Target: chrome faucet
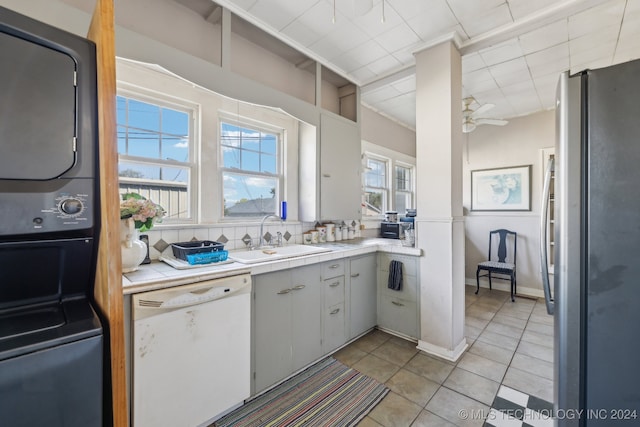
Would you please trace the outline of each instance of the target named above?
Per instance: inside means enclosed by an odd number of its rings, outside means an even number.
[[[283,221],[281,217],[277,215],[273,214],[269,214],[269,215],[264,216],[261,221],[260,228],[260,233],[258,241],[258,245],[257,248],[261,248],[261,247],[265,246],[263,229],[264,223],[268,218],[272,217],[280,219],[281,223]]]

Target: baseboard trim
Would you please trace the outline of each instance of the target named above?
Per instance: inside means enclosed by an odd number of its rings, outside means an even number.
[[[438,346],[429,343],[419,339],[417,348],[420,350],[452,362],[456,362],[462,355],[468,347],[468,343],[466,342],[466,338],[462,338],[464,339],[457,345],[455,349],[451,350]]]
[[[534,298],[544,298],[544,293],[542,289],[526,287],[519,285],[517,287],[517,296],[527,297]],[[508,282],[498,281],[493,281],[492,288],[501,291],[510,292],[510,285]],[[476,278],[466,278],[464,283],[468,286],[472,286],[475,290],[476,286]],[[480,285],[481,288],[489,289],[488,281],[484,280],[481,280]]]

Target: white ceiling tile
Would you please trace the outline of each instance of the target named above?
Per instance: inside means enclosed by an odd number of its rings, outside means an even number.
[[[348,54],[353,56],[357,61],[361,62],[365,65],[382,58],[388,56],[388,54],[375,40],[369,40],[364,43],[347,52]]]
[[[294,40],[299,43],[303,46],[308,46],[319,40],[322,36],[298,20],[295,20],[285,27],[281,32],[292,40]]]
[[[504,62],[523,56],[523,52],[520,46],[520,44],[517,38],[514,38],[501,43],[479,51],[480,55],[487,66],[498,64]]]
[[[341,55],[337,57],[332,59],[332,63],[336,65],[341,69],[347,72],[347,73],[351,73],[367,65],[362,61],[365,60],[363,56],[356,56],[351,54],[351,52],[346,52]]]
[[[375,53],[371,50],[365,50],[369,47],[365,41],[369,39],[363,32],[356,27],[350,26],[345,24],[337,26],[326,36],[309,46],[310,49],[317,52],[322,56],[330,60],[339,56],[348,51],[356,51],[357,46],[359,55],[365,56]],[[383,50],[380,56],[384,55],[386,52]],[[360,46],[364,47],[360,51]],[[374,41],[370,43],[376,44]]]
[[[363,92],[361,96],[363,100],[370,104],[375,104],[382,101],[394,98],[400,95],[400,92],[394,88],[390,86],[385,86],[376,90],[364,93]]]
[[[469,73],[463,74],[462,78],[465,83],[472,84],[485,81],[494,80],[492,75],[487,68],[481,68],[483,69],[476,70]]]
[[[391,53],[400,50],[409,46],[413,46],[420,42],[420,38],[413,32],[409,26],[403,23],[378,36],[376,39],[381,46]]]
[[[534,83],[536,87],[538,89],[542,87],[552,86],[555,88],[559,80],[560,73],[553,73],[544,76],[536,77],[534,79]]]
[[[240,7],[241,8],[247,10],[251,8],[258,0],[233,0],[233,4]]]
[[[477,16],[483,13],[488,9],[493,9],[506,4],[505,0],[485,0],[481,1],[455,0],[447,0],[448,3],[455,15],[459,18],[470,16]]]
[[[465,33],[472,38],[494,29],[498,27],[512,23],[513,19],[506,3],[503,3],[494,8],[489,8],[479,11],[478,14],[468,14],[463,17],[458,16]],[[483,5],[487,2],[477,2]]]
[[[318,2],[315,0],[297,0],[294,2],[276,2],[265,0],[258,0],[249,10],[250,13],[277,30],[280,30],[304,13],[308,9]]]
[[[489,71],[496,81],[499,86],[508,86],[520,82],[524,79],[530,78],[529,71],[525,59],[521,57],[489,67]]]
[[[400,62],[404,65],[408,65],[416,63],[415,62],[415,56],[414,56],[412,51],[407,49],[402,50],[398,51],[392,53],[392,57],[393,56]]]
[[[392,7],[400,7],[402,10],[401,14],[406,22],[423,41],[428,41],[440,34],[452,31],[458,23],[456,18],[444,0],[428,1],[399,1],[394,3]],[[417,9],[412,11],[402,9],[405,4],[407,9]],[[420,7],[409,7],[412,5],[420,5]]]
[[[406,94],[404,93],[415,92],[416,88],[416,80],[415,76],[410,76],[392,83],[391,86],[393,87],[401,93]]]
[[[569,43],[563,43],[563,44],[551,47],[525,56],[530,71],[533,77],[547,75],[553,73],[565,71],[569,69]]]
[[[567,20],[563,19],[554,23],[524,34],[519,37],[521,47],[524,54],[528,54],[542,50],[568,41],[568,27]]]
[[[486,68],[486,65],[479,53],[470,53],[462,57],[462,70],[463,74],[483,68]]]
[[[357,17],[352,21],[366,33],[372,37],[375,37],[386,32],[399,25],[404,23],[403,19],[398,15],[394,9],[388,6],[388,0],[386,0],[384,11],[384,22],[382,22],[382,3],[377,1],[372,10],[364,16]],[[339,4],[341,0],[336,0]]]
[[[338,12],[336,18],[336,23],[332,23],[333,10],[331,5],[323,0],[317,3],[301,15],[297,20],[301,25],[322,36],[331,33],[337,24],[346,22],[346,17]]]
[[[521,19],[535,12],[538,12],[558,3],[558,0],[534,0],[536,1],[528,0],[508,0],[509,6],[512,14],[515,20]]]
[[[536,91],[535,86],[533,80],[528,76],[523,78],[520,82],[511,85],[505,86],[501,86],[501,90],[505,96],[510,96],[521,95],[526,96]]]
[[[594,32],[599,29],[612,25],[621,25],[626,0],[611,0],[601,5],[594,7],[575,15],[569,17],[568,23],[569,25],[569,35],[570,39],[576,38]]]
[[[604,46],[611,46],[617,43],[620,27],[619,25],[611,25],[609,26],[600,28],[597,33],[588,34],[583,36],[571,39],[569,42],[570,51],[571,55],[585,52],[594,49],[598,49]]]
[[[570,59],[571,63],[571,68],[575,68],[573,67],[580,64],[589,64],[595,62],[609,61],[613,61],[614,47],[616,46],[600,46],[597,48],[576,54],[572,54]]]
[[[372,71],[365,67],[358,68],[360,69],[355,70],[350,73],[350,77],[351,75],[355,81],[364,82],[368,81],[376,77],[376,75]]]
[[[496,81],[492,78],[488,80],[473,82],[467,82],[463,77],[463,87],[472,92],[484,92],[499,88]]]
[[[336,58],[347,52],[337,48],[335,41],[326,37],[324,37],[310,45],[309,48],[321,57],[330,60]]]
[[[396,59],[392,55],[388,55],[366,65],[371,71],[378,75],[382,75],[386,73],[389,69],[395,69],[399,68],[402,64]]]

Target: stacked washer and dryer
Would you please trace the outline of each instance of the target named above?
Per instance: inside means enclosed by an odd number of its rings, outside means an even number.
[[[0,425],[15,426],[102,426],[103,329],[92,303],[100,220],[97,161],[97,110],[95,46],[87,40],[0,7],[0,182]]]

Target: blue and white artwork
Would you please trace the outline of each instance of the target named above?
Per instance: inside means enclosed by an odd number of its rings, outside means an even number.
[[[493,210],[530,210],[530,166],[520,166],[521,167],[473,171],[471,172],[472,180],[472,211]]]

